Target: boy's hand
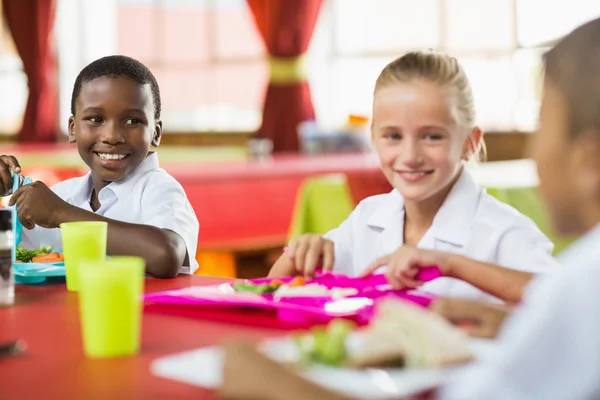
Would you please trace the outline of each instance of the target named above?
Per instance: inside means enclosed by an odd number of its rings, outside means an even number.
[[[418,249],[407,245],[403,245],[393,253],[377,259],[363,272],[363,276],[369,275],[382,266],[387,265],[386,275],[389,282],[395,289],[414,288],[421,286],[423,282],[417,281],[415,277],[420,268],[424,267],[437,266],[440,270],[443,276],[449,275],[449,267],[445,260],[445,254],[437,251]]]
[[[512,309],[509,305],[489,303],[478,301],[447,298],[442,298],[435,301],[430,307],[431,310],[459,326],[461,326],[472,336],[486,338],[494,338],[500,329],[506,317],[510,315]]]
[[[64,201],[42,182],[38,181],[31,184],[21,187],[13,194],[8,205],[17,205],[17,214],[23,226],[27,229],[32,229],[37,225],[46,228],[57,228],[62,221],[62,217],[73,206]]]
[[[324,272],[333,270],[334,260],[334,243],[317,234],[305,234],[292,239],[289,244],[287,254],[298,273],[308,277],[312,277],[316,268],[320,266]]]
[[[13,182],[13,174],[21,172],[21,168],[16,158],[12,156],[8,155],[2,155],[0,158],[0,196],[4,196],[8,194],[12,190]]]

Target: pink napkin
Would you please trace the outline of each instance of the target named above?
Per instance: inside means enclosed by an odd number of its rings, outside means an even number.
[[[429,267],[424,267],[420,268],[416,275],[416,280],[423,282],[428,282],[438,278],[442,276],[441,270],[436,266],[427,266]]]

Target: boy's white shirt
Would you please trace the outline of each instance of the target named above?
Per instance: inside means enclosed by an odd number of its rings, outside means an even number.
[[[461,371],[441,390],[440,398],[444,400],[494,400],[498,399],[525,400],[547,399],[552,400],[585,400],[600,399],[600,284],[600,224],[560,255],[561,269],[555,274],[536,277],[528,288],[524,302],[504,326],[493,348],[484,359]]]
[[[157,153],[150,153],[140,165],[120,181],[112,182],[101,190],[98,195],[101,206],[95,213],[108,218],[129,223],[149,225],[173,231],[182,237],[187,247],[190,265],[182,267],[181,273],[192,273],[199,267],[195,258],[199,231],[199,222],[182,186],[175,179],[159,166]],[[93,188],[90,172],[82,177],[70,179],[59,183],[51,188],[58,196],[70,204],[92,212],[90,201]],[[44,245],[51,245],[56,249],[62,249],[61,229],[48,229],[37,226],[32,230],[22,229],[22,245],[27,248],[37,248]]]
[[[461,254],[478,261],[487,262],[513,269],[537,273],[553,271],[558,264],[552,256],[553,244],[539,229],[533,221],[513,208],[497,200],[476,184],[469,172],[464,169],[435,217],[431,226],[416,247],[421,248]],[[403,244],[404,204],[402,195],[395,189],[389,193],[370,197],[362,201],[340,226],[323,236],[334,242],[335,260],[334,271],[350,275],[359,275],[377,258],[393,253]],[[443,277],[423,285],[420,290],[439,296],[494,300],[498,300],[461,280]]]

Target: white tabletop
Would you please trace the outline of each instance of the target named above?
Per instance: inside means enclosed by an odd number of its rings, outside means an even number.
[[[417,394],[440,385],[447,381],[455,371],[459,371],[462,367],[439,369],[377,369],[357,370],[320,366],[313,366],[301,374],[313,382],[346,395],[351,395],[363,399],[380,399],[401,398]],[[170,379],[205,388],[217,389],[222,384],[223,350],[219,347],[206,347],[161,357],[152,361],[150,369],[152,374],[164,378]],[[274,359],[285,359],[291,348],[296,346],[294,341],[290,337],[268,340],[262,343],[263,351]],[[477,358],[482,357],[493,348],[493,341],[480,339],[472,339],[471,344]]]

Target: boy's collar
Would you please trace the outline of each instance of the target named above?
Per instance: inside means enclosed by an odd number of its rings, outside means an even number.
[[[438,211],[429,230],[436,239],[456,245],[464,246],[469,238],[472,224],[472,219],[475,212],[483,190],[477,185],[469,173],[464,168],[446,199]],[[396,230],[400,228],[399,238],[403,229],[404,217],[404,198],[395,188],[388,196],[385,203],[369,217],[367,224],[373,227]]]
[[[157,156],[156,152],[149,152],[145,159],[132,171],[121,180],[112,182],[105,187],[108,188],[116,195],[118,199],[122,199],[126,197],[130,189],[131,184],[135,184],[137,180],[148,172],[159,168],[158,156]]]
[[[132,171],[120,181],[112,182],[103,189],[102,190],[108,189],[114,193],[117,197],[119,199],[125,198],[129,189],[131,183],[136,181],[146,173],[159,168],[158,158],[156,152],[149,152],[146,158]],[[82,180],[80,185],[73,192],[71,196],[75,203],[76,204],[83,204],[89,202],[93,188],[91,170]]]

